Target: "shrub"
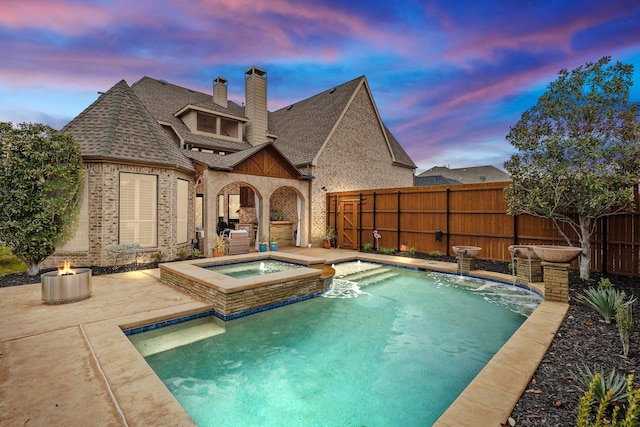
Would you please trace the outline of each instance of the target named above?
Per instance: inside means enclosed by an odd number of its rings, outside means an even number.
[[[411,246],[409,249],[409,251],[411,255],[411,256],[415,256],[416,252],[416,250],[415,246]]]
[[[439,257],[437,256],[442,256],[443,254],[437,250],[432,250],[434,251],[429,251],[428,254],[430,256]]]
[[[390,255],[395,253],[395,249],[391,248],[381,247],[379,250],[379,251],[381,254],[385,254]]]
[[[83,166],[80,148],[72,136],[58,131],[49,126],[38,123],[22,123],[15,127],[9,122],[0,122],[0,197],[0,204],[3,214],[0,224],[0,241],[6,246],[12,249],[12,253],[26,265],[29,276],[35,276],[40,270],[39,263],[54,253],[55,249],[73,236],[75,232],[83,182]]]
[[[189,252],[183,249],[177,252],[176,255],[179,258],[177,259],[183,260],[187,259],[189,256]]]
[[[153,262],[158,263],[159,263],[163,262],[166,258],[166,254],[165,254],[161,251],[155,252],[157,253],[152,254],[152,258]]]
[[[616,312],[616,323],[623,349],[623,354],[626,358],[628,356],[630,340],[634,330],[632,311],[632,307],[633,299],[630,300],[618,306]]]
[[[111,262],[113,266],[117,268],[133,260],[137,263],[137,260],[140,255],[140,245],[136,243],[132,244],[123,244],[111,245],[107,246],[106,251],[106,255],[107,261]]]
[[[576,427],[600,427],[609,426],[632,427],[638,427],[640,419],[640,388],[633,389],[633,382],[634,376],[631,374],[626,377],[626,394],[627,398],[626,411],[623,418],[619,420],[619,415],[621,406],[615,405],[611,414],[611,419],[606,418],[607,409],[613,401],[612,398],[615,392],[611,389],[606,392],[604,398],[600,400],[595,413],[595,419],[592,423],[591,413],[595,392],[602,380],[602,374],[598,372],[593,378],[584,394],[579,398],[578,415],[576,421]]]
[[[373,244],[371,243],[365,243],[363,246],[363,251],[367,252],[371,252],[373,248]]]

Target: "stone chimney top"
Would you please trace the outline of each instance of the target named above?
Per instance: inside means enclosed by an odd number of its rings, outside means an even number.
[[[228,92],[227,79],[219,76],[214,79],[213,90],[213,101],[217,104],[223,107],[227,108],[228,104]]]

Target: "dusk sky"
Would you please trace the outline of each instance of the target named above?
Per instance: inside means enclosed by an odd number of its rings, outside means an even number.
[[[0,0],[0,121],[42,122],[60,129],[122,78],[131,85],[145,75],[211,94],[213,79],[219,75],[228,79],[230,99],[240,104],[244,101],[244,72],[253,65],[267,70],[269,111],[278,109],[365,74],[383,120],[418,166],[418,173],[434,166],[460,167],[490,165],[501,168],[513,150],[504,137],[526,109],[534,105],[561,68],[571,69],[606,56],[635,66],[631,101],[640,102],[640,0],[498,1],[460,0],[425,1],[331,0],[323,1],[271,0]]]

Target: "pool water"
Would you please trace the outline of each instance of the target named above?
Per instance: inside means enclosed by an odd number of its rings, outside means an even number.
[[[232,277],[239,279],[277,272],[290,270],[302,267],[302,265],[283,261],[268,259],[270,260],[243,262],[235,263],[204,267],[204,268]]]
[[[333,290],[324,298],[317,298],[227,322],[226,333],[150,356],[145,359],[199,426],[431,426],[521,324],[540,300],[538,296],[516,287],[449,275],[352,263],[336,265],[338,291]]]

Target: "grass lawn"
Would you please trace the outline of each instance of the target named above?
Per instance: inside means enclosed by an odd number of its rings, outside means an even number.
[[[19,261],[16,256],[11,253],[10,249],[0,246],[0,276],[7,274],[26,271],[26,266]]]

